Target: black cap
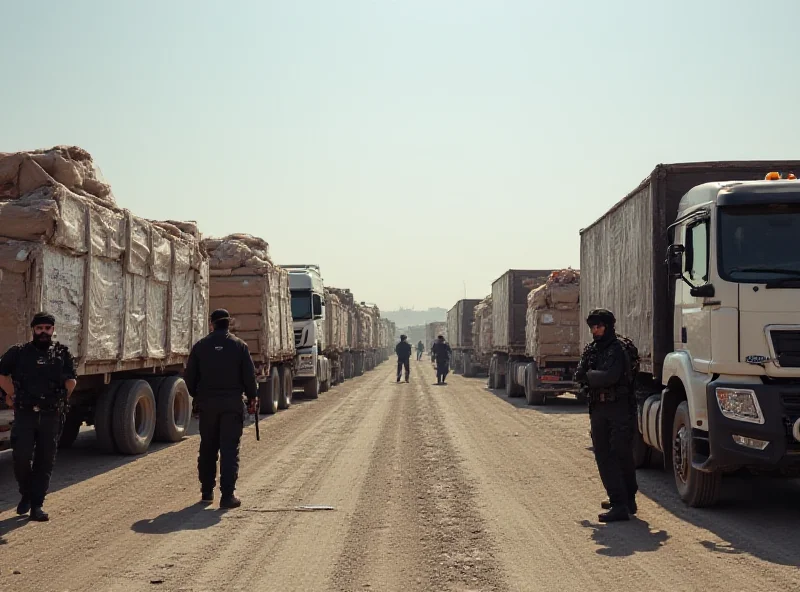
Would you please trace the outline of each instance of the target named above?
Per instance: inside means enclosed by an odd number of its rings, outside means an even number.
[[[439,335],[438,338],[440,340],[444,341],[444,339],[445,339],[443,335]]]
[[[401,341],[405,341],[407,338],[407,336],[405,335],[401,335],[400,338]]]
[[[600,308],[602,309],[594,309],[590,311],[586,321],[589,326],[593,325],[602,324],[608,326],[614,326],[616,322],[614,314],[609,310]]]
[[[37,312],[33,317],[30,324],[31,328],[35,327],[37,325],[48,325],[55,326],[55,317],[47,312]]]
[[[230,320],[230,316],[227,310],[223,309],[217,309],[211,313],[210,317],[210,321],[213,323],[224,320]]]

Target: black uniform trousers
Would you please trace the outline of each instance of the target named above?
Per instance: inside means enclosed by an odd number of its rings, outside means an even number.
[[[631,407],[625,397],[612,402],[592,402],[590,414],[591,431],[595,457],[601,479],[612,506],[624,506],[635,497],[638,489],[633,453],[633,431],[634,423],[631,419]]]
[[[206,396],[196,403],[199,419],[200,445],[198,459],[198,474],[203,493],[213,491],[216,485],[217,463],[219,458],[220,478],[220,490],[223,495],[233,495],[238,477],[240,444],[243,431],[244,420],[247,411],[241,395]]]
[[[12,454],[14,471],[21,495],[29,498],[32,507],[42,507],[48,490],[57,453],[59,441],[64,422],[64,414],[59,410],[45,411],[24,410],[15,410],[11,436]]]
[[[448,358],[443,360],[437,360],[436,364],[437,366],[437,382],[444,382],[449,372],[449,362]]]
[[[405,380],[409,380],[410,368],[410,359],[406,358],[402,359],[398,357],[397,372],[397,380],[400,380],[403,369],[405,370]]]

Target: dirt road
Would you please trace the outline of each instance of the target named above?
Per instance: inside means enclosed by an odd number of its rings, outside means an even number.
[[[244,437],[239,488],[244,507],[226,512],[200,506],[196,470],[197,436],[137,458],[104,456],[92,450],[93,432],[82,435],[74,449],[61,453],[47,506],[52,522],[37,525],[14,516],[17,499],[8,454],[0,455],[0,590],[191,591],[243,590],[306,591],[457,591],[746,590],[750,592],[800,589],[800,485],[796,482],[737,481],[729,483],[731,494],[716,510],[686,509],[674,494],[669,477],[656,470],[640,472],[640,518],[627,524],[598,525],[597,514],[603,494],[589,447],[586,411],[571,398],[536,409],[486,390],[482,380],[452,376],[447,387],[436,387],[430,362],[412,362],[412,384],[394,384],[391,360],[371,373],[262,421],[262,440],[257,443],[250,427]],[[301,510],[307,505],[333,506],[330,510]]]

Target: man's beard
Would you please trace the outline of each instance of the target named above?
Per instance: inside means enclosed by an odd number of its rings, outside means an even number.
[[[37,335],[35,333],[33,342],[36,347],[40,349],[47,349],[51,346],[52,342],[52,336],[46,333],[42,333]]]

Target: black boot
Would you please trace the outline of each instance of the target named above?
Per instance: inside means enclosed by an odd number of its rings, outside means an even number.
[[[30,499],[27,495],[23,495],[16,509],[17,515],[24,515],[29,513],[31,509],[31,503]]]
[[[241,500],[234,494],[225,494],[221,497],[220,504],[220,508],[227,509],[233,509],[237,508],[241,506]]]
[[[630,516],[628,512],[627,506],[617,506],[612,508],[607,512],[599,515],[599,521],[605,523],[620,521],[626,521],[630,520]]]
[[[210,491],[203,491],[201,497],[201,503],[212,503],[214,500],[214,494],[213,490],[208,490]]]
[[[628,501],[628,510],[630,515],[636,515],[638,511],[637,504],[634,497],[632,499]],[[610,510],[612,506],[611,507],[610,501],[606,500],[601,503],[601,508],[606,510]]]
[[[30,518],[32,521],[43,522],[49,521],[49,515],[40,507],[33,507],[30,512]]]

